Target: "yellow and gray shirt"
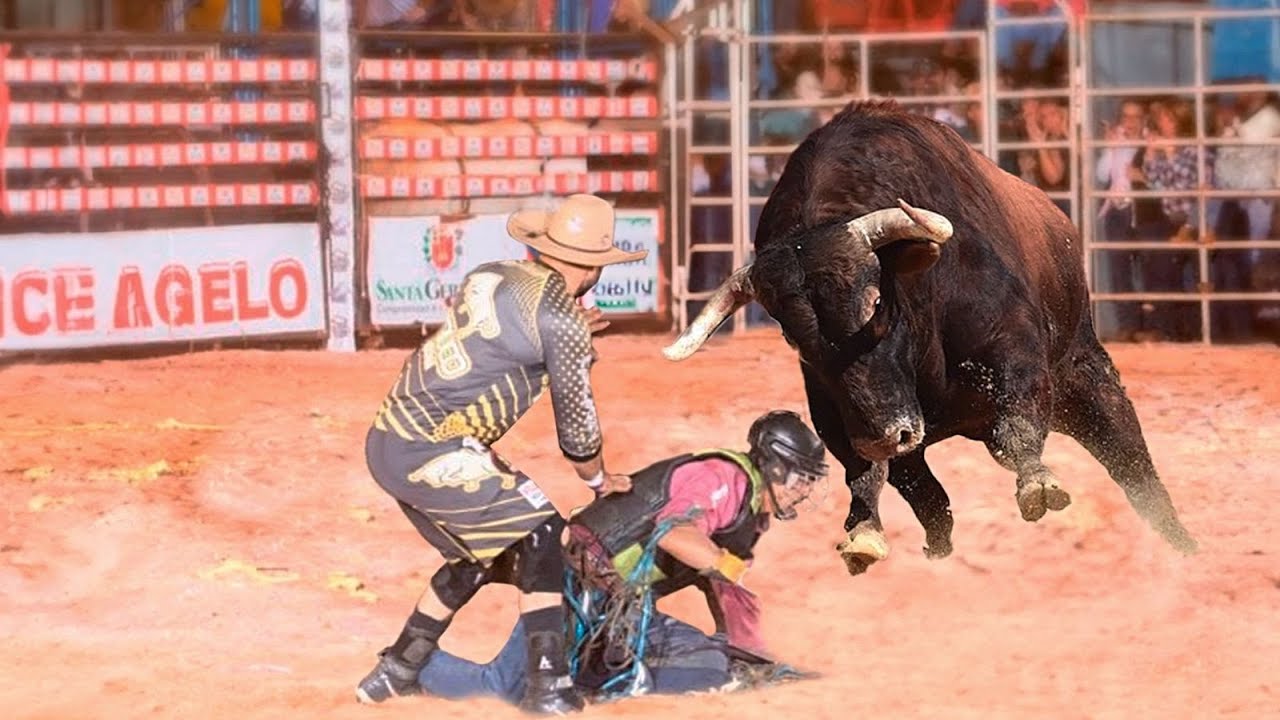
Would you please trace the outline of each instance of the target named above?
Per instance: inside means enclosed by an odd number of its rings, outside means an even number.
[[[374,426],[410,442],[442,444],[469,436],[489,446],[495,442],[550,388],[560,447],[567,458],[586,460],[601,452],[601,435],[590,383],[591,337],[586,318],[567,289],[563,277],[547,267],[528,261],[506,261],[481,265],[467,274],[442,326],[411,354],[374,420]]]

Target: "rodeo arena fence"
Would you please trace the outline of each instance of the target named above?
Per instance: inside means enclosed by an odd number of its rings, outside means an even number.
[[[320,0],[306,30],[264,32],[254,25],[254,0],[227,0],[229,32],[118,32],[4,31],[0,118],[4,171],[0,197],[0,353],[235,340],[302,339],[346,352],[391,330],[434,327],[466,271],[486,261],[526,257],[528,250],[505,234],[506,215],[524,207],[549,207],[575,191],[600,194],[616,205],[618,244],[650,252],[644,261],[607,268],[591,299],[609,315],[681,330],[730,271],[749,260],[757,218],[796,143],[852,99],[890,98],[948,124],[1001,167],[1039,186],[1081,229],[1097,327],[1104,340],[1151,338],[1209,343],[1255,340],[1280,321],[1280,223],[1272,223],[1280,190],[1280,125],[1267,135],[1247,125],[1256,102],[1280,82],[1280,9],[1272,2],[1167,3],[987,0],[985,13],[963,28],[915,7],[974,3],[891,3],[905,14],[901,27],[795,32],[773,14],[782,4],[727,0],[715,3],[655,1],[627,32],[598,32],[606,23],[582,17],[590,3],[557,8],[554,32],[357,29],[348,2]],[[752,303],[727,325],[734,334],[772,322]]]

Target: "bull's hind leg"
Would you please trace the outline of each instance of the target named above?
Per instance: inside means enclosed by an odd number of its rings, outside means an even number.
[[[1023,520],[1036,521],[1043,517],[1048,510],[1061,511],[1070,504],[1070,496],[1061,486],[1056,476],[1041,461],[1048,431],[1053,402],[1052,386],[1047,367],[1038,358],[1021,364],[1008,364],[990,377],[977,379],[995,403],[996,415],[986,446],[993,458],[1003,467],[1016,473],[1016,499]],[[1027,349],[1035,347],[1035,343],[1025,343],[1012,357],[1029,357]]]
[[[1128,500],[1137,513],[1142,517],[1174,547],[1185,553],[1195,552],[1197,544],[1180,521],[1167,490],[1159,479],[1148,450],[1135,411],[1121,384],[1119,375],[1106,351],[1095,343],[1093,349],[1089,350],[1069,369],[1058,386],[1058,398],[1053,419],[1053,429],[1074,438],[1104,466],[1112,478],[1125,492]]]

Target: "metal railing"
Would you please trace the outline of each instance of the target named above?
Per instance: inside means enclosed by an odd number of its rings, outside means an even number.
[[[1268,266],[1280,268],[1280,246],[1274,241],[1280,228],[1272,227],[1264,238],[1252,227],[1249,237],[1217,238],[1210,207],[1228,207],[1240,201],[1280,199],[1275,183],[1250,189],[1228,189],[1209,184],[1222,178],[1213,153],[1227,147],[1247,147],[1280,153],[1280,137],[1252,141],[1216,136],[1208,129],[1211,102],[1227,94],[1277,91],[1280,85],[1255,82],[1212,83],[1207,75],[1210,66],[1206,45],[1215,23],[1223,21],[1280,22],[1280,9],[1090,14],[1085,20],[1084,38],[1097,38],[1104,30],[1170,27],[1174,32],[1190,30],[1190,81],[1161,84],[1105,83],[1098,70],[1092,41],[1083,43],[1081,96],[1084,112],[1080,129],[1083,161],[1082,230],[1097,324],[1105,339],[1118,339],[1134,331],[1142,335],[1212,343],[1220,339],[1243,340],[1255,338],[1260,304],[1280,302],[1280,285],[1258,280]],[[1126,102],[1189,104],[1194,128],[1166,144],[1195,151],[1195,172],[1191,187],[1129,190],[1100,186],[1096,174],[1101,153],[1114,148],[1142,150],[1149,138],[1107,140],[1101,129],[1103,120],[1115,120],[1103,111],[1109,105],[1122,105]],[[1163,200],[1192,199],[1192,214],[1185,221],[1191,231],[1180,236],[1163,219],[1147,222],[1135,217],[1139,207],[1154,208]],[[1113,236],[1117,220],[1129,213],[1129,229],[1119,238]],[[1170,232],[1159,235],[1163,221]]]

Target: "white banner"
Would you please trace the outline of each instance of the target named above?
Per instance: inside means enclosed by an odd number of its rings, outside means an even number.
[[[316,224],[268,224],[83,234],[31,234],[0,236],[0,350],[60,349],[324,331],[324,291],[319,232]]]
[[[600,281],[585,299],[588,303],[593,302],[606,314],[652,313],[658,311],[659,271],[661,260],[661,215],[659,210],[628,210],[616,210],[615,233],[615,244],[627,251],[648,250],[648,255],[642,260],[608,266],[603,270]]]
[[[507,214],[493,214],[445,220],[438,216],[370,217],[367,271],[371,323],[378,326],[434,325],[444,321],[446,302],[457,290],[467,272],[484,263],[529,257],[528,247],[511,238],[506,231]],[[641,313],[657,311],[660,228],[660,214],[658,210],[617,210],[614,243],[628,250],[649,249],[649,255],[642,261],[605,267],[600,282],[586,300],[593,301],[607,313]]]
[[[466,273],[483,263],[527,257],[527,247],[510,237],[506,231],[506,215],[484,215],[447,220],[434,216],[370,217],[367,272],[371,323],[380,326],[406,326],[420,323],[437,324],[444,321],[446,300],[456,293]]]

